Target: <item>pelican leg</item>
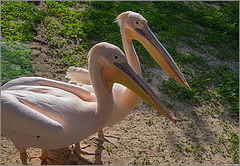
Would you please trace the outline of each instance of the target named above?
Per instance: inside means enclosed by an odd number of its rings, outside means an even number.
[[[83,160],[88,163],[92,164],[94,162],[88,159],[90,157],[86,156],[86,157],[82,155],[95,155],[99,154],[99,153],[91,151],[83,150],[84,149],[90,146],[91,145],[80,146],[80,143],[75,143],[75,148],[74,146],[73,152],[77,154],[81,160]]]
[[[26,151],[22,152],[20,152],[20,158],[23,165],[27,165],[27,156],[28,158]]]
[[[94,155],[98,154],[95,152],[91,152],[83,150],[84,149],[90,146],[91,145],[88,145],[80,146],[80,143],[75,143],[75,149],[74,147],[73,151],[78,154],[90,155]]]
[[[46,149],[42,149],[42,155],[40,157],[41,161],[41,165],[50,165],[50,162],[48,160],[47,150]]]
[[[118,148],[117,143],[120,138],[115,136],[105,135],[104,136],[103,130],[101,130],[99,131],[97,136],[93,136],[92,138],[95,138],[101,141],[102,143],[100,144],[103,144],[104,141],[111,143],[111,144],[117,148]]]
[[[48,154],[46,149],[42,149],[42,155],[39,157],[34,157],[30,158],[30,161],[35,158],[39,158],[41,161],[41,165],[53,165],[51,164],[58,165],[64,165],[64,163],[58,160],[48,157]],[[39,165],[38,163],[37,165]]]

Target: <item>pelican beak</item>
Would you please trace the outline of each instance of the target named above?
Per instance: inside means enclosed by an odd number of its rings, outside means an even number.
[[[167,108],[163,103],[148,85],[143,81],[139,75],[135,73],[135,72],[127,62],[123,62],[125,63],[114,63],[114,66],[117,67],[117,74],[114,76],[116,76],[114,79],[116,82],[124,85],[130,89],[142,98],[150,105],[154,108],[160,113],[164,116],[169,119],[176,124],[176,120],[174,116]]]
[[[188,84],[182,73],[170,55],[164,47],[158,40],[152,32],[148,26],[145,27],[141,29],[137,28],[135,28],[136,34],[133,38],[134,38],[140,42],[147,50],[158,64],[159,65],[160,65],[165,72],[166,72],[181,85],[185,87],[190,90],[192,90],[191,89]]]

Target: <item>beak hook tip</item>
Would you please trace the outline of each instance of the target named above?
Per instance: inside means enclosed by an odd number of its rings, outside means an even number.
[[[171,121],[176,125],[177,124],[177,120],[174,118],[172,118]]]
[[[192,90],[187,82],[184,82],[184,87],[185,87],[189,90],[191,91]]]
[[[175,118],[174,122],[175,126],[177,124],[177,120]]]
[[[187,89],[191,91],[192,90],[188,84]]]

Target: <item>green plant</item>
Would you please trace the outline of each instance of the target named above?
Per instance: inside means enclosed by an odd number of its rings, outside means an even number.
[[[112,151],[112,147],[110,146],[105,146],[105,148],[107,151],[109,155],[110,155],[110,154]]]
[[[36,8],[35,7],[32,3],[28,4],[24,2],[3,2],[1,6],[1,27],[3,39],[1,40],[6,41],[33,41],[34,25],[40,23],[43,19],[45,15],[46,14],[42,11]]]
[[[231,132],[230,131],[230,136],[231,136],[230,140],[232,147],[233,152],[232,156],[233,154],[233,159],[235,164],[239,163],[239,135],[237,133]]]
[[[239,102],[238,104],[239,98],[239,81],[238,74],[233,74],[231,70],[228,66],[224,65],[219,65],[221,66],[217,67],[215,73],[214,73],[218,79],[216,79],[217,86],[217,90],[221,95],[222,93],[223,98],[232,104],[232,106],[231,108],[234,112],[238,113],[239,111]]]
[[[148,118],[147,122],[145,123],[148,124],[149,126],[153,125],[153,119],[152,118]]]
[[[202,160],[202,156],[205,151],[206,151],[204,147],[198,145],[192,144],[191,147],[194,151],[195,155],[196,153],[196,158],[200,160]]]
[[[150,160],[148,156],[144,156],[143,160],[142,165],[150,165],[150,163],[151,165]]]
[[[138,159],[134,158],[133,163],[135,166],[137,164],[137,160]]]
[[[26,76],[30,75],[31,71],[32,71],[32,67],[30,63],[30,61],[31,55],[30,50],[25,44],[17,42],[4,42],[6,43],[2,43],[1,50],[1,56],[2,54],[1,63],[1,70],[2,76],[1,74],[2,83],[5,83],[11,80],[20,76]]]

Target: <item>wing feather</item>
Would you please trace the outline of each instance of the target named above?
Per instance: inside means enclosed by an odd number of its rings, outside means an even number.
[[[43,86],[52,87],[64,90],[69,92],[77,96],[83,100],[86,101],[96,101],[95,96],[95,95],[91,93],[88,89],[79,87],[79,86],[67,83],[62,82],[39,77],[20,77],[22,78],[15,79],[10,81],[3,85],[1,89],[4,90],[13,90],[20,87],[21,85],[38,86]]]
[[[12,132],[16,132],[25,133],[26,135],[33,136],[40,136],[44,139],[47,140],[51,139],[51,140],[59,138],[59,136],[63,134],[64,129],[62,125],[58,122],[53,120],[48,117],[29,107],[12,95],[7,93],[7,91],[2,91],[1,97],[2,121],[2,126],[3,134],[7,136],[8,135],[8,131]]]
[[[76,83],[81,85],[84,84],[90,85],[91,84],[89,76],[89,74],[88,70],[84,69],[85,68],[73,67],[69,67],[67,73],[67,75],[65,77],[69,79],[70,79],[69,82],[70,83]]]

